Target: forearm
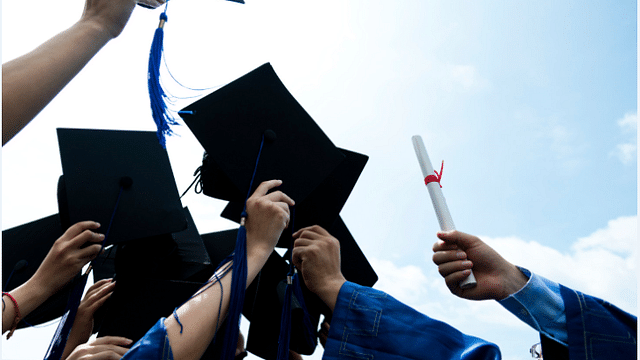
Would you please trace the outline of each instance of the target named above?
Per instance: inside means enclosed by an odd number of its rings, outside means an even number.
[[[66,343],[63,353],[61,357],[62,360],[66,359],[76,347],[83,344],[87,342],[91,336],[92,327],[93,323],[87,324],[82,322],[84,320],[80,314],[77,314],[73,325]],[[78,316],[80,315],[80,319]]]
[[[566,346],[568,339],[566,327],[566,318],[564,305],[558,284],[540,276],[532,274],[528,270],[521,268],[522,272],[530,279],[523,288],[504,299],[498,302],[509,311],[536,330]]]
[[[44,287],[40,286],[31,279],[9,293],[17,302],[21,318],[25,317],[48,299],[52,294]],[[5,307],[3,308],[2,321],[2,330],[3,334],[12,328],[16,315],[16,310],[12,301],[7,296],[3,296]]]
[[[94,22],[83,20],[55,36],[32,51],[18,58],[8,62],[2,66],[2,88],[3,104],[2,108],[3,126],[3,145],[7,142],[34,118],[67,84],[112,37],[104,28]]]
[[[216,327],[221,325],[229,309],[231,282],[233,274],[230,272],[220,280],[220,284],[214,284],[199,294],[195,296],[177,310],[178,317],[182,326],[182,334],[180,326],[173,315],[164,320],[174,359],[179,360],[183,359],[200,358],[205,351],[217,331]],[[247,252],[247,286],[253,281],[268,259],[270,252]],[[220,288],[221,284],[224,289],[221,294]],[[221,308],[220,303],[221,295],[223,295]],[[220,313],[217,312],[220,306]]]

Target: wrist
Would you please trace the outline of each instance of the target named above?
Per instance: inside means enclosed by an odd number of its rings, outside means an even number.
[[[262,260],[266,261],[269,257],[273,251],[274,247],[261,240],[256,240],[252,234],[247,233],[246,250],[247,258],[251,257],[257,260]]]
[[[37,271],[31,278],[20,287],[23,291],[27,292],[33,298],[38,299],[42,298],[46,300],[47,299],[55,294],[63,285],[58,285],[54,279],[47,279],[42,276],[40,272]]]
[[[79,20],[74,26],[83,34],[84,34],[98,44],[104,45],[110,40],[116,37],[106,25],[102,22],[92,17],[87,17]]]
[[[38,300],[42,299],[41,303],[47,299],[55,294],[59,290],[60,286],[56,286],[53,281],[46,281],[45,279],[41,279],[37,272],[35,275],[31,277],[28,281],[15,290],[19,290],[20,294],[26,294],[29,298],[41,302]]]
[[[529,279],[526,275],[521,272],[515,265],[511,264],[507,273],[504,279],[503,286],[504,292],[501,297],[496,300],[501,300],[511,295],[516,293],[522,289],[527,283]]]
[[[335,306],[340,290],[346,281],[345,277],[337,277],[325,282],[315,290],[316,295],[329,307],[333,313]]]

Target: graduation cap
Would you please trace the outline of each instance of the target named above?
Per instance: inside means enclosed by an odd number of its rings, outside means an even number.
[[[58,195],[67,199],[60,208],[69,211],[63,218],[71,224],[90,219],[107,225],[102,246],[184,230],[187,226],[166,151],[157,142],[153,132],[73,129],[57,129],[64,178],[58,187]],[[80,302],[92,264],[75,285],[68,300],[65,312],[44,359],[60,359]]]
[[[209,279],[213,274],[216,265],[234,251],[236,239],[237,229],[198,235],[203,247],[202,252],[208,262],[214,264],[201,273],[198,281],[178,280],[159,269],[148,270],[145,274],[141,275],[130,269],[124,270],[124,275],[121,266],[139,266],[130,262],[134,260],[133,254],[119,254],[117,263],[118,277],[113,295],[103,306],[100,310],[106,310],[100,327],[94,327],[94,332],[98,330],[98,336],[123,336],[135,341],[139,340],[160,317],[167,317],[175,308],[180,306],[202,287],[205,281],[201,278]],[[219,359],[226,329],[224,322],[216,334],[216,341],[210,345],[202,359]],[[175,267],[176,258],[169,258],[161,260],[162,266]],[[136,241],[129,244],[123,244],[120,250],[133,251],[126,245],[136,245],[141,241]],[[184,232],[175,237],[179,241],[186,236]]]
[[[283,304],[283,294],[286,283],[289,267],[285,260],[274,252],[263,268],[259,277],[248,287],[244,314],[250,321],[250,325],[247,342],[247,350],[256,355],[266,359],[275,359],[278,348],[278,335],[280,331],[281,311]],[[290,349],[304,355],[311,355],[315,349],[315,343],[310,343],[304,334],[316,333],[321,313],[330,317],[330,310],[319,297],[310,291],[302,283],[301,290],[301,297],[298,293],[292,298],[291,311],[291,328]],[[373,286],[378,278],[375,272],[358,246],[342,219],[338,217],[333,225],[327,231],[341,242],[341,271],[347,280],[364,286]],[[303,320],[306,315],[309,320],[308,324]],[[285,258],[289,258],[289,254],[285,254]],[[305,328],[311,324],[311,329]],[[304,308],[301,303],[305,304]]]
[[[271,65],[267,63],[188,106],[179,113],[208,154],[210,166],[203,175],[203,186],[206,195],[225,200],[242,202],[264,180],[281,179],[284,183],[279,189],[298,202],[302,201],[345,159],[345,155],[336,147],[288,91],[277,76]],[[252,189],[249,187],[263,135],[265,139],[256,171]],[[206,179],[214,182],[210,187]]]
[[[111,260],[112,267],[112,277],[117,278],[117,285],[121,282],[127,284],[141,282],[146,280],[165,281],[172,284],[172,281],[195,283],[203,284],[212,275],[214,270],[203,242],[194,223],[189,210],[185,206],[184,211],[188,221],[188,228],[176,233],[161,235],[118,244],[111,249],[117,249]],[[124,318],[118,315],[127,309],[123,309],[126,303],[120,304],[117,299],[136,294],[126,294],[128,286],[120,288],[116,285],[115,293],[119,294],[114,301],[108,300],[98,311],[94,318],[94,332],[101,331],[103,322],[107,324],[106,329],[129,326],[130,318],[123,323],[118,321]],[[142,318],[156,316],[156,320],[162,316],[166,317],[169,313],[162,312],[167,309],[161,306],[157,307],[151,302],[146,309],[148,313]],[[108,271],[110,268],[103,269],[100,259],[95,262],[94,279],[101,279],[96,275],[99,271]],[[187,290],[192,288],[185,285]]]
[[[326,229],[330,228],[335,221],[347,200],[368,160],[368,156],[344,149],[338,149],[345,155],[345,159],[301,202],[296,202],[295,227],[298,229],[314,225],[318,225]],[[239,223],[243,204],[238,202],[230,202],[220,216]],[[284,232],[276,246],[288,248],[290,244],[290,234]]]
[[[200,281],[204,282],[210,277],[214,268],[199,233],[188,209],[185,206],[184,211],[188,225],[186,229],[179,232],[154,236],[118,244],[117,254],[115,258],[115,271],[119,280],[124,277],[138,279],[151,278],[171,280]]]
[[[183,109],[180,114],[209,155],[210,159],[220,169],[218,177],[223,177],[225,186],[215,186],[216,198],[246,202],[248,197],[263,180],[280,179],[284,184],[279,188],[297,202],[305,199],[344,159],[343,155],[291,95],[278,78],[270,64],[265,64]],[[246,231],[241,223],[233,259],[233,278],[231,288],[231,300],[229,312],[229,326],[223,349],[223,357],[227,357],[234,348],[238,331],[237,327],[246,287]],[[241,216],[246,216],[244,209]]]
[[[162,317],[168,317],[174,310],[188,300],[204,285],[200,282],[159,279],[127,279],[118,279],[113,294],[104,306],[108,306],[112,311],[104,318],[97,337],[110,336],[119,336],[128,338],[136,342],[145,335],[148,330]],[[201,359],[219,359],[222,341],[211,342]],[[224,336],[225,327],[221,326],[216,335],[216,340]]]
[[[19,226],[2,231],[3,250],[2,255],[2,277],[3,291],[8,292],[20,286],[32,277],[50,250],[54,243],[63,234],[58,213]],[[17,328],[40,324],[60,317],[64,312],[70,294],[77,280],[77,277],[66,285],[29,314],[18,324]]]
[[[104,130],[70,129],[57,129],[61,159],[64,177],[64,191],[69,224],[91,219],[105,225],[110,224],[107,245],[120,242],[176,232],[183,230],[187,227],[187,221],[183,212],[174,178],[166,151],[160,147],[153,132]]]

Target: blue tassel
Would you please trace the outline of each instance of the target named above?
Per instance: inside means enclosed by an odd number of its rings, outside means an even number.
[[[280,331],[278,342],[277,360],[288,360],[289,356],[290,337],[291,327],[291,300],[293,287],[291,281],[292,277],[289,273],[287,280],[287,282],[281,316]]]
[[[236,245],[234,252],[233,263],[230,303],[227,319],[228,320],[226,334],[223,346],[222,359],[234,359],[239,331],[240,315],[243,307],[246,287],[247,276],[248,272],[247,268],[246,245],[246,229],[244,225],[244,220],[238,230]],[[243,210],[242,217],[245,220],[247,215]]]
[[[44,360],[60,360],[67,342],[69,334],[73,325],[77,311],[81,301],[82,295],[86,286],[88,276],[92,269],[96,259],[93,259],[86,271],[80,278],[74,287],[69,297],[65,311],[47,351]],[[101,253],[109,237],[109,233],[125,186],[121,185],[117,199],[103,240],[101,244]]]
[[[47,360],[60,360],[64,350],[71,328],[74,322],[75,318],[87,280],[89,270],[83,275],[82,275],[78,282],[74,287],[69,299],[65,313],[62,318],[55,333],[54,338],[48,349],[44,359]]]
[[[155,32],[150,52],[148,68],[148,86],[152,115],[157,127],[157,137],[162,147],[166,149],[166,141],[165,136],[171,136],[173,132],[169,125],[178,125],[177,121],[174,119],[168,111],[166,102],[169,98],[162,88],[160,81],[160,66],[163,53],[164,25],[168,20],[166,13],[167,6],[160,16],[160,22],[158,27]]]
[[[311,318],[307,310],[306,303],[305,303],[299,278],[296,272],[293,277],[293,284],[292,286],[294,295],[298,301],[302,310],[304,315],[303,318],[306,332],[305,330],[304,334],[306,342],[309,348],[315,348],[317,345],[316,327],[312,323]]]

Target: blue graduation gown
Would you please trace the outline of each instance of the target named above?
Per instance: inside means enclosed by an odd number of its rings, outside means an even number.
[[[566,311],[568,339],[569,360],[628,360],[637,358],[637,317],[625,312],[613,305],[605,301],[579,292],[560,285],[561,293]],[[547,352],[543,346],[543,357],[547,358]]]
[[[371,360],[378,359],[401,360],[405,359],[436,360],[458,359],[463,360],[500,360],[501,356],[499,349],[496,345],[475,337],[467,335],[444,323],[431,318],[398,301],[384,292],[347,282],[341,288],[333,314],[330,329],[322,360],[345,359],[362,359]]]
[[[161,360],[173,360],[172,352],[164,323],[165,318],[161,318],[139,341],[134,344],[131,348],[124,356],[121,360],[138,359]]]

